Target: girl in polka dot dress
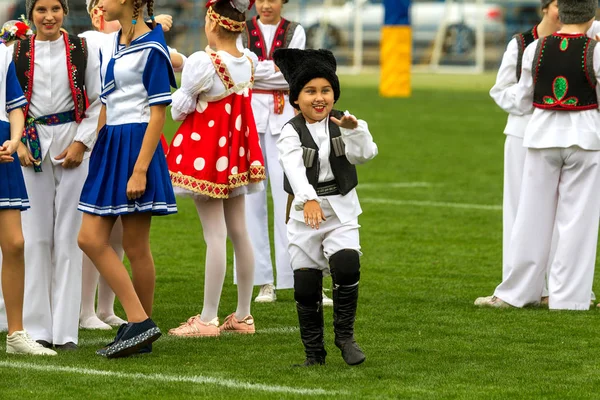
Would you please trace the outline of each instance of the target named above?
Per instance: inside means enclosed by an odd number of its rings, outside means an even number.
[[[181,88],[173,95],[172,114],[174,119],[184,121],[175,135],[167,157],[171,178],[176,194],[192,196],[202,224],[207,250],[206,254],[204,302],[202,312],[168,333],[177,336],[217,336],[223,331],[242,333],[254,333],[255,327],[250,311],[254,270],[254,257],[245,222],[244,195],[262,190],[265,177],[264,163],[251,106],[251,88],[253,84],[254,67],[258,61],[255,55],[247,50],[242,53],[236,48],[236,39],[245,26],[244,11],[251,7],[249,0],[210,0],[208,5],[205,30],[209,44],[206,50],[190,56],[183,70]],[[237,258],[238,300],[237,310],[226,318],[220,327],[217,312],[226,270],[226,240],[229,235]]]

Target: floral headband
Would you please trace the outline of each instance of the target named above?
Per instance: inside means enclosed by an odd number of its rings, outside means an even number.
[[[30,26],[29,21],[25,19],[24,15],[20,16],[19,20],[12,20],[5,23],[0,30],[0,43],[7,43],[16,40],[21,40],[25,39],[30,36],[33,35],[33,31]]]

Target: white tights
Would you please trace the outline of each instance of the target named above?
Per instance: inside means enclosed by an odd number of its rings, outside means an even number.
[[[208,322],[217,317],[219,304],[226,271],[226,242],[228,236],[232,243],[236,258],[236,265],[238,300],[235,316],[239,321],[249,315],[252,295],[254,275],[254,256],[245,221],[245,197],[241,195],[225,200],[218,199],[200,200],[196,199],[195,203],[203,229],[204,238],[207,248],[206,252],[205,273],[204,302],[201,317],[201,321]]]

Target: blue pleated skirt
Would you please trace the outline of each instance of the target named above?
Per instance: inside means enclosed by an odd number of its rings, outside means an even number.
[[[139,212],[151,212],[155,215],[166,215],[176,213],[177,209],[175,198],[162,146],[158,145],[148,168],[146,189],[142,197],[135,200],[128,200],[126,191],[129,179],[132,175],[134,167],[141,149],[147,123],[134,123],[119,125],[105,125],[98,134],[98,138],[91,155],[88,176],[84,185],[78,208],[82,212],[103,216],[128,214]]]
[[[10,209],[25,210],[29,208],[29,202],[23,175],[17,154],[15,152],[13,162],[7,163],[0,163],[0,210],[5,209]],[[10,139],[10,124],[4,121],[0,121],[0,145]]]

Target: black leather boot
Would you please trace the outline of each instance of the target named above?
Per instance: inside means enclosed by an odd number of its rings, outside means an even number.
[[[305,349],[306,359],[303,364],[296,364],[295,367],[306,367],[316,365],[325,365],[325,358],[327,354],[324,345],[324,333],[323,310],[320,302],[311,307],[305,306],[297,302],[296,304],[300,328],[301,339]]]
[[[354,285],[348,286],[333,285],[333,294],[334,324],[335,341],[335,345],[341,350],[344,361],[349,365],[358,365],[365,361],[365,355],[356,342],[354,338],[354,325],[357,307],[358,295],[358,282]]]

